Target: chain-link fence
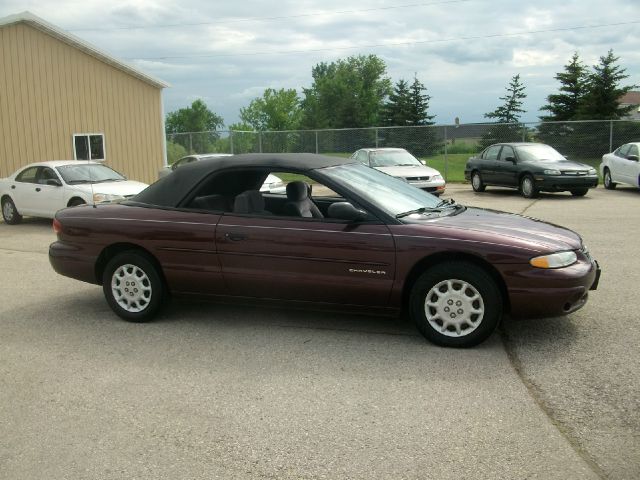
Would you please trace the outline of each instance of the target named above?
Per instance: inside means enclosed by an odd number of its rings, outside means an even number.
[[[343,156],[348,156],[360,148],[373,147],[398,147],[405,148],[429,165],[441,171],[447,181],[462,181],[465,161],[492,143],[530,141],[548,143],[570,159],[598,166],[603,155],[628,142],[640,140],[640,121],[611,120],[606,121],[546,122],[511,124],[470,124],[402,127],[379,127],[351,129],[281,131],[222,131],[169,134],[167,138],[167,154],[169,163],[189,154],[218,153],[316,153]]]

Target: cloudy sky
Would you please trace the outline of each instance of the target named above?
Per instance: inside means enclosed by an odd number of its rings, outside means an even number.
[[[416,73],[431,94],[430,109],[439,124],[451,124],[457,116],[461,122],[483,122],[483,114],[496,108],[510,78],[519,72],[527,88],[525,121],[535,121],[547,95],[556,91],[559,83],[553,78],[576,50],[587,65],[593,65],[612,48],[629,75],[627,82],[640,85],[640,0],[535,0],[388,0],[336,1],[312,2],[303,0],[255,1],[186,0],[174,1],[144,0],[47,0],[31,1],[1,0],[0,17],[27,10],[89,42],[95,46],[171,84],[164,94],[165,112],[176,110],[200,97],[229,124],[238,120],[238,110],[267,89],[310,87],[312,66],[356,54],[376,54],[386,62],[389,76],[394,82],[401,78],[411,80]]]

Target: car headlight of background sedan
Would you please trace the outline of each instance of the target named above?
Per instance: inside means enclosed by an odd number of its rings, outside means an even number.
[[[93,195],[93,202],[96,203],[113,202],[123,200],[124,198],[123,196],[115,194],[95,193]]]
[[[553,169],[546,169],[542,172],[546,175],[561,175],[561,173],[559,170]]]
[[[538,268],[551,269],[565,267],[571,265],[577,261],[577,254],[573,251],[564,251],[551,254],[535,257],[530,260],[531,265]]]
[[[436,181],[442,180],[444,178],[441,175],[437,174],[438,175],[433,175],[431,178],[431,180]]]
[[[596,175],[597,173],[595,168],[590,168],[588,171],[588,175]]]

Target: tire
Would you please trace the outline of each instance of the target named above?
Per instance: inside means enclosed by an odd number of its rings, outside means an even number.
[[[483,182],[480,173],[477,171],[473,171],[471,175],[471,181],[472,187],[475,192],[484,192],[486,188],[486,187]]]
[[[617,184],[613,182],[611,176],[609,168],[605,168],[604,171],[604,177],[603,181],[604,185],[605,188],[611,190],[615,189]]]
[[[76,197],[76,198],[71,199],[68,204],[68,207],[75,207],[77,206],[86,204],[86,203],[83,199],[79,198]]]
[[[115,256],[108,262],[103,275],[103,291],[108,304],[116,314],[127,321],[136,322],[145,322],[150,320],[155,316],[162,305],[165,293],[165,287],[159,272],[150,257],[142,252],[134,251],[126,251]]]
[[[588,188],[583,188],[579,189],[575,189],[571,190],[571,194],[574,196],[579,197],[585,196],[587,194],[588,190]]]
[[[537,198],[539,191],[536,187],[532,175],[524,175],[520,181],[520,191],[524,198]]]
[[[17,210],[14,203],[10,197],[5,197],[2,201],[2,215],[5,223],[11,225],[19,224],[22,221],[22,217]]]
[[[496,329],[502,317],[502,296],[496,283],[486,270],[472,263],[463,261],[450,261],[441,263],[425,271],[418,279],[411,290],[409,310],[412,319],[423,336],[434,344],[446,347],[468,348],[485,341]]]

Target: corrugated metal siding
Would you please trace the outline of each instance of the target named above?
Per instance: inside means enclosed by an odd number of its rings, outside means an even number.
[[[7,176],[23,165],[37,161],[73,158],[73,133],[104,133],[106,164],[123,173],[130,178],[150,183],[155,180],[163,162],[163,148],[164,136],[162,130],[161,90],[121,71],[28,25],[16,24],[0,28],[0,177]]]

